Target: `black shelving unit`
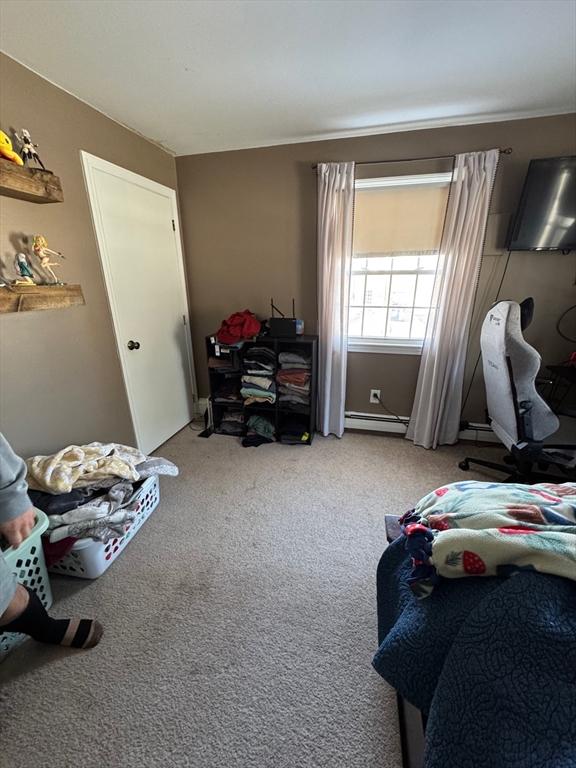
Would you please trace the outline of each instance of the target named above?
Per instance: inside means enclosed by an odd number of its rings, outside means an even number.
[[[283,425],[297,414],[306,423],[309,439],[301,444],[310,445],[316,428],[318,337],[314,335],[304,335],[291,338],[275,338],[268,336],[260,336],[253,340],[246,341],[240,349],[222,344],[213,336],[206,336],[206,348],[209,365],[210,398],[214,431],[218,434],[229,434],[218,432],[223,415],[228,411],[242,411],[243,417],[244,433],[247,420],[252,413],[260,413],[269,417],[274,423],[277,441],[279,441]],[[217,394],[227,380],[236,383],[239,390],[243,367],[243,360],[247,350],[255,346],[264,346],[273,350],[277,361],[279,353],[293,351],[310,358],[311,362],[310,393],[310,402],[308,406],[301,405],[294,407],[282,402],[277,395],[275,404],[261,404],[245,405],[243,400],[233,402],[219,400]],[[227,362],[227,367],[210,367],[210,360]]]

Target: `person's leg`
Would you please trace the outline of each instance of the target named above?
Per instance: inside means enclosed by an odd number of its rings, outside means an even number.
[[[103,629],[99,622],[87,619],[54,619],[50,617],[36,594],[31,590],[17,584],[4,558],[0,555],[0,631],[23,633],[40,642],[86,649],[95,646],[102,637]]]

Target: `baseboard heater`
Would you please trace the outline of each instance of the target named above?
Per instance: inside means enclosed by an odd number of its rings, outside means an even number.
[[[345,429],[352,429],[400,434],[404,435],[406,433],[410,417],[404,416],[397,417],[387,414],[379,414],[348,411],[345,415]],[[498,443],[498,439],[488,424],[470,423],[466,429],[460,431],[458,439],[465,440]]]
[[[345,428],[352,429],[368,430],[404,434],[405,434],[409,423],[409,417],[397,417],[387,414],[378,414],[349,411],[345,413]]]

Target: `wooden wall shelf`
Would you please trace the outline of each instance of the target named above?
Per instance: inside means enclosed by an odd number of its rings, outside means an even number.
[[[60,179],[53,174],[45,171],[19,166],[8,160],[0,158],[0,194],[5,196],[37,203],[52,203],[63,202],[63,193]]]
[[[81,286],[76,284],[68,285],[36,285],[0,286],[0,314],[7,313],[65,308],[85,304]]]

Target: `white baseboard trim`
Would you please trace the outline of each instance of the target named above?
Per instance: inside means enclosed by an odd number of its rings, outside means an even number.
[[[401,417],[395,418],[390,416],[349,411],[345,415],[345,429],[362,430],[405,435],[410,417]],[[489,425],[472,423],[468,429],[460,431],[458,439],[499,444],[499,441]]]

